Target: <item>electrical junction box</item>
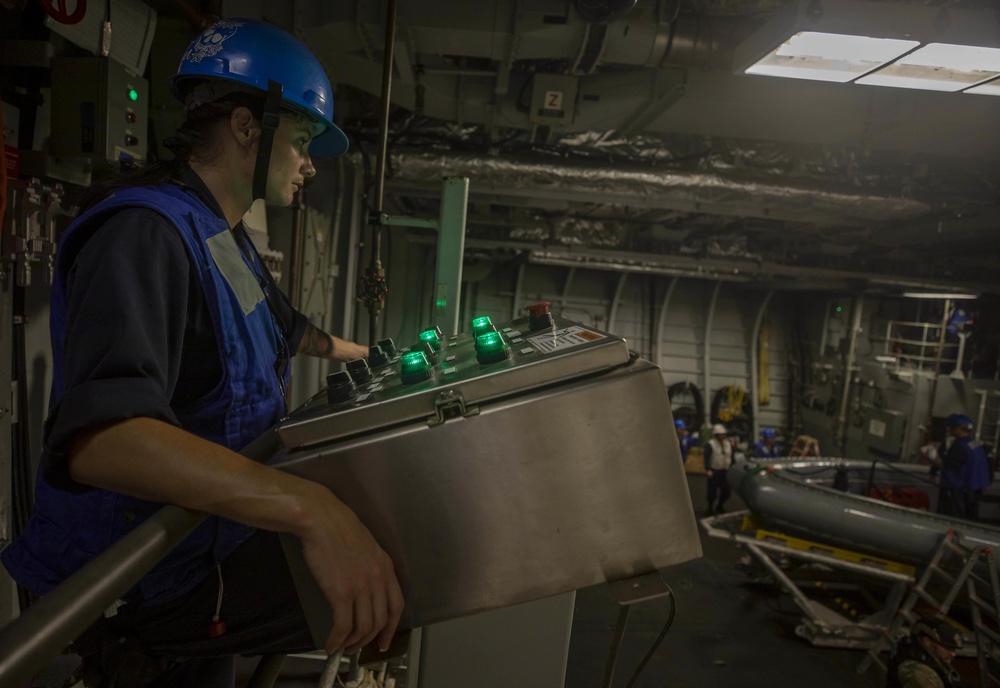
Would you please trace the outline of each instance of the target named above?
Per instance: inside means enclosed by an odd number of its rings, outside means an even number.
[[[903,444],[907,418],[906,414],[896,411],[866,407],[865,412],[864,440],[868,447],[887,454],[899,455]]]
[[[574,76],[538,73],[533,76],[532,102],[528,120],[537,125],[567,125],[572,124],[575,114],[575,109],[578,87],[578,78]]]
[[[630,355],[625,339],[561,318],[532,332],[530,316],[495,325],[484,317],[473,320],[473,330],[440,342],[431,329],[420,344],[352,379],[336,373],[330,387],[308,400],[273,429],[282,447],[269,462],[274,467],[327,486],[362,520],[394,562],[407,603],[400,628],[414,628],[563,594],[599,583],[630,579],[701,556],[700,541],[673,427],[670,408],[659,367]],[[333,625],[330,608],[307,568],[297,538],[282,540],[314,640],[322,643]]]
[[[131,73],[122,65],[110,59],[97,57],[53,58],[52,65],[52,129],[48,151],[55,157],[81,157],[112,162],[132,158],[142,159],[146,157],[149,86],[146,80]]]

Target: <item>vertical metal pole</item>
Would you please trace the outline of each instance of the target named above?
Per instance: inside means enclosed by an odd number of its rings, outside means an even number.
[[[825,356],[826,347],[829,325],[829,321],[831,317],[831,312],[832,300],[828,299],[826,303],[826,307],[824,313],[824,317],[819,346],[819,353],[820,357]]]
[[[858,295],[855,299],[853,308],[849,347],[844,360],[843,388],[835,433],[835,440],[842,451],[846,448],[847,410],[857,344],[858,335],[860,330],[864,303],[864,295]]]
[[[662,355],[662,347],[661,343],[664,337],[665,321],[671,299],[680,278],[675,276],[671,279],[659,311],[656,328],[657,336],[652,348],[653,356],[653,363],[660,367],[660,359]]]
[[[326,246],[327,264],[327,274],[323,276],[324,282],[330,289],[329,297],[331,306],[327,308],[323,316],[323,330],[327,332],[336,332],[333,317],[336,308],[332,307],[334,296],[334,276],[339,273],[340,267],[338,259],[341,231],[344,221],[345,195],[342,191],[337,196],[330,229],[330,237]],[[337,170],[337,187],[344,190],[347,167],[343,155],[338,159]],[[330,369],[329,362],[325,362],[323,380]],[[345,336],[347,331],[336,333],[340,336]],[[349,286],[346,291],[350,293],[351,282],[347,282]]]
[[[246,688],[273,688],[280,674],[282,668],[287,658],[287,655],[282,654],[262,655]]]
[[[752,445],[759,437],[759,384],[758,369],[759,361],[758,342],[763,320],[774,291],[770,289],[765,296],[760,306],[756,317],[750,346],[751,358],[750,366],[752,415],[753,419],[752,437],[749,441]]]
[[[14,518],[10,506],[13,502],[12,474],[13,470],[12,440],[13,365],[13,272],[14,264],[4,256],[0,256],[0,477],[0,504],[5,505],[0,510],[0,548],[5,547],[14,536]],[[6,570],[0,566],[0,629],[15,617],[15,585]],[[19,201],[20,192],[10,188],[7,200],[10,205],[4,227],[0,231],[5,238],[14,232],[13,224],[15,220],[14,207]],[[19,409],[20,413],[26,413],[28,409]]]
[[[290,250],[291,258],[289,270],[289,294],[292,307],[299,310],[302,304],[302,282],[305,224],[305,189],[300,187],[295,196],[292,206],[292,238]]]
[[[373,203],[372,207],[376,220],[372,225],[372,239],[369,272],[369,276],[382,275],[382,267],[380,258],[381,246],[381,224],[380,217],[383,211],[384,186],[387,151],[388,122],[391,103],[391,86],[396,23],[396,0],[389,0],[387,15],[383,63],[381,103],[382,109],[380,121],[379,142]],[[378,338],[378,316],[381,309],[381,302],[369,302],[369,342],[374,343]]]
[[[919,366],[920,370],[924,370],[924,358],[926,354],[926,348],[928,329],[928,324],[924,322],[922,329]]]
[[[982,435],[982,427],[985,415],[987,400],[989,394],[988,390],[983,389],[975,390],[975,394],[980,397],[977,419],[975,426],[975,441],[981,441]]]
[[[930,388],[929,414],[932,418],[934,411],[934,402],[936,395],[937,386],[946,335],[948,316],[951,305],[951,298],[946,298],[944,304],[944,308],[937,347],[932,380]]]
[[[515,319],[519,316],[520,308],[519,306],[521,291],[523,287],[524,277],[526,269],[526,263],[522,262],[519,266],[514,289],[512,313],[511,319]]]
[[[995,418],[994,427],[993,444],[994,450],[1000,443],[1000,409],[998,409],[998,414]],[[993,391],[993,396],[1000,397],[1000,391]]]
[[[703,349],[703,376],[704,380],[703,395],[706,400],[711,399],[711,392],[710,385],[711,377],[710,354],[711,333],[714,319],[715,310],[722,282],[718,281],[713,290],[706,318],[705,331],[705,339]],[[712,420],[709,413],[708,423],[711,424]]]
[[[465,232],[466,228],[469,181],[466,177],[446,178],[443,183],[436,265],[435,324],[440,327],[446,335],[457,335],[460,331],[459,319]]]
[[[362,205],[361,201],[364,184],[363,173],[356,165],[352,171],[353,187],[349,217],[349,237],[346,255],[346,263],[343,320],[343,336],[352,340],[357,338],[355,318],[356,301],[358,300],[352,291],[360,265],[360,255],[356,255],[365,221],[361,211]],[[374,340],[368,340],[367,344],[375,344]]]
[[[571,267],[568,272],[564,284],[561,299],[561,310],[565,310],[568,300],[569,292],[576,273],[576,267]],[[1000,369],[1000,363],[998,363],[998,369]]]
[[[620,606],[618,618],[613,634],[608,657],[606,663],[604,675],[601,684],[602,688],[611,688],[613,681],[615,669],[620,649],[624,638],[630,611],[631,605],[625,604]]]
[[[620,277],[614,294],[610,309],[607,328],[609,332],[614,333],[615,329],[620,302],[629,273],[623,272]]]

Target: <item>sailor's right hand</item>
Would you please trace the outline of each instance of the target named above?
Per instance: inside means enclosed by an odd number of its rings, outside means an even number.
[[[355,653],[377,636],[379,649],[387,649],[399,622],[404,604],[400,587],[390,558],[355,514],[326,488],[316,483],[317,493],[310,503],[306,529],[299,533],[306,563],[332,608],[333,625],[324,647],[331,654],[343,647],[348,654]]]

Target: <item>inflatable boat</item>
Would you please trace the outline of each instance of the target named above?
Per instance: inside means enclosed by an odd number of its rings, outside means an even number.
[[[917,564],[930,561],[947,531],[955,531],[967,547],[985,546],[992,548],[994,556],[1000,564],[1000,527],[982,522],[973,522],[935,514],[938,488],[929,478],[927,466],[860,461],[832,458],[812,459],[787,459],[741,462],[731,468],[728,475],[730,485],[760,522],[768,528],[815,541]],[[995,520],[1000,489],[996,482],[985,492],[980,516],[987,521]]]

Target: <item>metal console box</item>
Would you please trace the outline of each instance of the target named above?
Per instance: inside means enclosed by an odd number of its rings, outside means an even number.
[[[379,370],[358,399],[329,405],[323,392],[307,402],[276,428],[283,447],[270,464],[327,486],[358,514],[393,559],[408,602],[401,627],[414,627],[550,596],[606,581],[621,580],[700,557],[701,547],[660,369],[630,354],[623,339],[557,318],[554,328],[529,334],[525,318],[501,327],[513,354],[510,360],[479,366],[470,335],[451,340],[440,350],[434,378],[414,385],[402,385],[396,365]],[[330,608],[308,573],[295,538],[285,538],[285,549],[316,639],[324,639],[331,625]]]

